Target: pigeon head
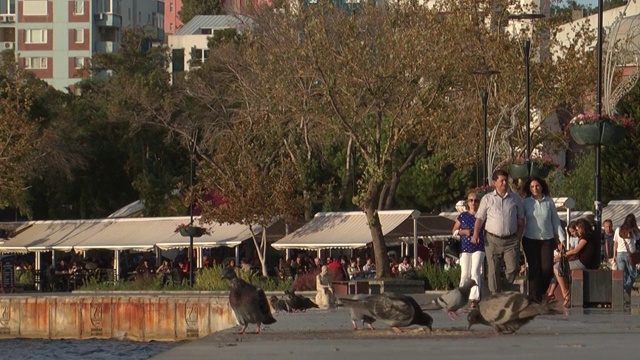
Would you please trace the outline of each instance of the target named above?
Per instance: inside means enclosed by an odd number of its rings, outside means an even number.
[[[475,324],[480,324],[489,325],[483,317],[480,312],[479,309],[474,309],[468,314],[467,318],[468,322],[468,330],[470,330],[471,326]]]
[[[233,269],[229,267],[225,267],[222,271],[222,279],[232,280],[233,279],[237,278],[237,275]]]
[[[414,320],[414,324],[428,327],[431,332],[432,330],[433,318],[429,315],[421,311],[418,311]]]

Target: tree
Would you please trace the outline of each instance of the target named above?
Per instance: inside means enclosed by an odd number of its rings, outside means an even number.
[[[178,13],[181,21],[185,24],[189,22],[192,18],[198,15],[218,15],[223,14],[223,10],[221,2],[218,0],[183,0],[183,4],[182,7]]]

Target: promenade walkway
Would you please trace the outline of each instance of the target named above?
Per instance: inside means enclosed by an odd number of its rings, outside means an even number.
[[[434,319],[433,332],[409,328],[403,334],[396,334],[383,324],[377,323],[377,331],[363,330],[353,332],[347,309],[341,308],[333,310],[310,310],[305,313],[279,314],[277,323],[267,327],[261,335],[234,335],[238,328],[229,329],[174,348],[153,358],[157,360],[198,359],[276,359],[280,360],[323,359],[348,359],[387,360],[419,358],[448,359],[487,359],[491,358],[510,359],[607,359],[634,356],[640,348],[640,298],[633,297],[631,307],[619,312],[601,309],[570,309],[563,315],[539,317],[524,327],[516,335],[496,335],[492,328],[476,325],[468,332],[465,312],[458,321],[451,321],[444,311],[430,312]],[[415,297],[421,305],[431,300],[435,295],[416,294]]]

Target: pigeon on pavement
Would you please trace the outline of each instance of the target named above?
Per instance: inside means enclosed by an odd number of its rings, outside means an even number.
[[[405,295],[390,293],[384,293],[369,296],[362,299],[341,299],[342,304],[346,307],[353,309],[351,313],[352,322],[357,330],[355,321],[362,320],[369,323],[370,327],[373,320],[379,320],[391,327],[397,332],[401,332],[400,327],[406,327],[412,325],[420,325],[428,327],[431,331],[433,320],[430,315],[424,313],[416,301],[412,297]]]
[[[259,334],[261,330],[261,324],[269,325],[275,323],[276,321],[271,312],[267,298],[263,290],[254,286],[239,278],[233,269],[227,267],[223,271],[222,278],[230,280],[230,286],[229,301],[232,309],[238,322],[242,327],[240,334],[244,334],[248,324],[257,324],[256,334]]]
[[[450,291],[435,299],[429,304],[422,309],[425,310],[436,310],[443,309],[447,311],[451,320],[456,320],[456,312],[467,304],[469,300],[469,295],[472,287],[476,285],[475,281],[469,278],[462,286]]]
[[[539,315],[554,314],[559,314],[563,312],[554,307],[554,302],[543,304],[531,301],[526,295],[516,292],[504,292],[491,296],[480,301],[478,309],[473,310],[468,314],[469,330],[472,325],[477,323],[489,326],[493,326],[498,333],[514,333],[521,327]]]
[[[270,297],[270,302],[271,306],[276,313],[277,316],[281,311],[288,312],[289,312],[289,309],[287,304],[285,300],[281,299],[278,299],[275,295]]]
[[[318,308],[318,305],[316,304],[310,299],[304,296],[295,294],[295,291],[291,290],[285,290],[285,295],[283,298],[290,310],[297,311],[305,311],[311,308]]]
[[[364,303],[360,301],[363,300],[367,297],[359,295],[351,299],[345,299],[351,304],[347,305],[343,305],[349,308],[353,327],[357,332],[358,328],[357,322],[362,320],[362,326],[364,327],[366,323],[371,330],[375,330],[373,324],[376,320],[368,309],[364,305]],[[353,302],[354,299],[357,302]]]

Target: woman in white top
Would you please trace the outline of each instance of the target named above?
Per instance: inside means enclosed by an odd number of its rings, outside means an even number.
[[[628,214],[623,223],[614,233],[614,255],[613,257],[616,261],[618,270],[624,270],[623,287],[628,296],[630,296],[633,285],[637,276],[637,269],[629,263],[628,254],[636,251],[635,243],[639,236],[639,232],[636,220],[634,214]]]

